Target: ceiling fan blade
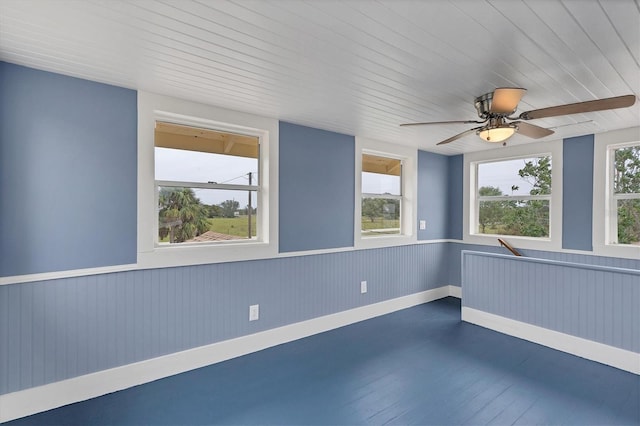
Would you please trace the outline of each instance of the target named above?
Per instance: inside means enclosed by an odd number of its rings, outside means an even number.
[[[490,112],[498,114],[510,114],[514,112],[523,95],[526,93],[526,89],[520,88],[497,88],[493,93],[491,104]]]
[[[626,95],[590,101],[581,102],[563,105],[545,108],[523,112],[518,118],[524,120],[538,119],[543,118],[582,113],[621,108],[632,106],[636,100],[635,95]]]
[[[470,129],[451,137],[436,144],[438,145],[442,145],[447,144],[463,137],[472,133],[475,133],[477,130],[483,128],[481,127],[475,127],[477,128]]]
[[[545,128],[520,121],[516,121],[510,124],[516,124],[518,128],[518,133],[531,138],[537,139],[548,136],[556,132]]]
[[[487,120],[483,121],[468,120],[466,121],[447,121],[429,122],[407,123],[401,124],[399,125],[404,127],[408,126],[427,125],[433,125],[454,124],[473,124],[478,123],[480,124],[485,122]]]

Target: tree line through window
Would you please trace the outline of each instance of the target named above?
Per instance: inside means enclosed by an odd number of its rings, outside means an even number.
[[[550,155],[531,158],[481,163],[477,167],[478,179],[477,198],[478,202],[477,211],[477,233],[549,238],[549,223],[552,186],[552,160]]]
[[[370,154],[362,154],[362,165],[361,236],[366,237],[388,235],[397,235],[401,233],[402,185],[402,160]]]
[[[640,144],[616,149],[613,156],[612,203],[611,210],[613,214],[610,220],[615,232],[612,233],[615,239],[613,243],[640,245]]]
[[[157,195],[157,243],[166,244],[256,239],[260,236],[258,227],[260,179],[259,170],[259,137],[157,121],[155,131],[155,179]],[[549,238],[552,185],[552,155],[542,154],[523,158],[474,163],[476,175],[475,233],[482,234]],[[362,163],[361,236],[366,237],[381,235],[397,235],[402,233],[401,221],[403,205],[402,160],[363,152]],[[640,245],[640,143],[610,148],[609,211],[608,220],[612,244]]]

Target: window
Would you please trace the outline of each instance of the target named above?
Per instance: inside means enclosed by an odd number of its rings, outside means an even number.
[[[623,244],[640,246],[640,143],[609,147],[608,156],[610,162],[609,189],[609,209],[610,243],[615,244]]]
[[[142,268],[154,268],[268,258],[277,257],[278,207],[278,120],[139,91],[138,96],[138,242],[137,265]]]
[[[634,230],[638,228],[638,153],[640,146],[640,128],[636,127],[595,134],[594,138],[593,221],[592,233],[594,253],[598,255],[635,259],[640,259],[640,245]]]
[[[259,234],[257,229],[258,203],[260,192],[258,167],[259,163],[259,137],[158,121],[155,127],[155,177],[158,205],[158,244],[199,243],[209,243],[256,239]]]
[[[417,183],[417,153],[416,149],[360,137],[356,137],[356,156],[354,226],[354,245],[358,248],[367,248],[393,246],[416,242],[416,235],[414,219],[417,215],[416,191]]]
[[[361,233],[363,237],[372,236],[401,234],[402,183],[402,160],[368,154],[362,154],[361,219]]]
[[[476,163],[477,176],[476,195],[476,202],[475,233],[548,238],[550,233],[550,210],[552,183],[552,161],[550,155]]]
[[[562,250],[562,222],[563,212],[562,177],[563,143],[558,140],[541,142],[530,142],[464,154],[463,238],[465,242],[476,244],[498,245],[497,237],[504,237],[517,248],[543,250]]]

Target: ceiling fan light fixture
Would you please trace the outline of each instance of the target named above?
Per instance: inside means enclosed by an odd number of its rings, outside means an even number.
[[[543,138],[554,134],[553,130],[527,123],[528,120],[538,119],[630,107],[635,104],[637,99],[635,94],[599,99],[549,107],[526,111],[517,116],[512,116],[516,111],[521,98],[525,93],[527,89],[521,88],[503,87],[475,98],[474,105],[481,120],[449,121],[438,121],[400,124],[404,126],[422,125],[465,124],[477,123],[481,126],[465,130],[436,144],[441,145],[450,143],[474,133],[487,142],[494,143],[503,143],[510,138],[517,132],[523,136],[535,139]]]
[[[487,142],[496,143],[502,142],[512,137],[517,130],[517,126],[513,125],[504,125],[502,126],[493,127],[489,127],[479,130],[477,133],[480,138]]]

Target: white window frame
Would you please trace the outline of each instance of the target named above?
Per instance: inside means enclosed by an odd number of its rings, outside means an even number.
[[[531,143],[469,153],[464,155],[463,186],[463,241],[474,244],[493,245],[499,245],[497,238],[503,238],[517,248],[558,251],[562,249],[562,140],[555,140],[546,142]],[[537,157],[552,156],[552,192],[550,196],[531,196],[487,197],[495,200],[502,199],[549,199],[549,237],[534,237],[492,234],[482,234],[475,232],[478,227],[479,198],[477,194],[478,165],[484,163]]]
[[[598,134],[594,135],[594,174],[593,197],[593,229],[592,227],[594,253],[598,255],[636,259],[640,259],[640,246],[613,243],[617,238],[617,198],[628,198],[624,196],[616,196],[613,192],[614,153],[616,149],[640,144],[640,127],[636,127]]]
[[[618,232],[618,217],[617,213],[618,203],[619,200],[635,199],[640,199],[640,193],[616,194],[614,191],[614,184],[615,176],[614,172],[615,168],[615,151],[618,149],[634,146],[640,146],[640,141],[636,142],[612,145],[609,145],[607,149],[607,199],[609,216],[608,217],[608,234],[606,234],[606,240],[607,244],[616,245],[623,245],[616,241]]]
[[[138,249],[137,262],[139,267],[146,268],[166,267],[234,261],[276,257],[278,250],[277,244],[278,226],[277,197],[278,121],[253,115],[140,91],[138,96]],[[258,205],[259,207],[257,239],[206,243],[163,245],[157,244],[158,225],[157,210],[157,198],[154,157],[154,131],[156,121],[161,121],[234,133],[256,136],[260,140]]]
[[[417,229],[415,221],[417,214],[417,149],[361,137],[356,137],[355,174],[354,237],[354,248],[376,248],[412,244],[417,241]],[[370,195],[362,193],[362,154],[367,154],[401,160],[402,165],[401,182],[401,197],[384,195],[385,198],[399,198],[401,206],[400,229],[400,234],[389,234],[377,236],[361,236],[362,197]]]

